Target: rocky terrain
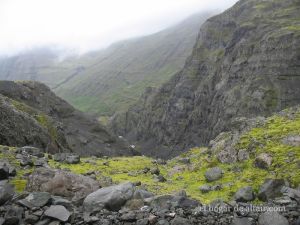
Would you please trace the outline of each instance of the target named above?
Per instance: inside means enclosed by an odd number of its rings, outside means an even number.
[[[46,86],[40,83],[31,81],[25,82],[0,81],[0,142],[2,145],[15,146],[24,146],[28,145],[38,147],[49,153],[64,152],[74,152],[83,155],[133,155],[134,152],[125,141],[113,135],[93,118],[86,115],[75,109],[65,101],[58,97]]]
[[[300,37],[299,14],[300,6],[298,1],[290,0],[284,1],[274,0],[270,1],[250,0],[241,0],[234,6],[220,15],[208,19],[201,28],[192,56],[187,59],[184,69],[159,89],[148,88],[138,103],[123,114],[117,114],[112,121],[111,126],[114,132],[142,145],[143,154],[168,158],[175,156],[191,147],[206,145],[221,132],[231,130],[232,122],[236,117],[252,117],[269,115],[273,112],[298,104],[300,100],[300,81],[299,76],[300,54],[299,45]]]
[[[112,225],[116,224],[161,225],[179,225],[206,224],[216,225],[298,225],[300,221],[300,161],[300,107],[293,107],[278,113],[269,118],[259,117],[253,119],[239,118],[230,132],[222,133],[215,139],[211,141],[208,148],[195,148],[170,160],[148,158],[144,156],[126,157],[95,157],[83,158],[73,153],[45,154],[43,150],[32,147],[14,147],[0,146],[0,223],[5,224],[21,224],[44,225],[75,224]]]

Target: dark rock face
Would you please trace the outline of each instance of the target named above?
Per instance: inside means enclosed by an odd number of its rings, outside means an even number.
[[[75,109],[66,102],[58,97],[45,85],[37,82],[22,82],[0,81],[0,144],[11,146],[31,146],[38,147],[45,151],[52,153],[61,152],[75,152],[81,155],[106,155],[110,156],[125,155],[134,155],[134,150],[129,148],[127,143],[123,140],[113,135],[104,127],[97,122],[96,119],[86,115]],[[36,151],[28,147],[23,151]]]
[[[266,116],[276,111],[298,104],[300,100],[300,81],[299,75],[300,53],[299,48],[300,44],[299,29],[293,29],[296,25],[297,17],[300,7],[297,1],[290,0],[284,1],[265,1],[253,0],[249,1],[241,0],[234,6],[220,15],[209,19],[202,27],[192,55],[186,62],[184,69],[158,90],[148,89],[137,104],[124,114],[116,115],[111,124],[111,128],[114,132],[142,145],[143,154],[154,155],[167,158],[177,155],[184,150],[196,146],[205,145],[218,134],[229,129],[232,119],[236,117],[247,117]]]

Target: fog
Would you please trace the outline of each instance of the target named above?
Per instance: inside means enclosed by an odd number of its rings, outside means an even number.
[[[214,10],[221,11],[233,5],[237,0],[143,0],[0,0],[0,55],[11,55],[23,51],[42,46],[56,46],[59,48],[66,48],[78,53],[84,53],[88,51],[105,47],[114,42],[125,39],[153,33],[170,26],[197,12]]]

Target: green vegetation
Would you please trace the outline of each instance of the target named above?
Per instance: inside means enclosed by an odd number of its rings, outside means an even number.
[[[184,189],[190,197],[197,199],[204,203],[208,203],[218,198],[226,200],[230,200],[234,194],[239,188],[250,185],[257,191],[266,178],[285,178],[293,187],[297,187],[300,183],[299,164],[300,166],[300,146],[291,146],[283,143],[283,139],[291,135],[300,135],[300,111],[293,113],[286,111],[278,115],[269,118],[264,126],[255,128],[244,134],[240,138],[236,148],[239,149],[247,149],[250,153],[250,159],[243,162],[239,162],[231,164],[223,164],[219,162],[215,156],[211,156],[208,148],[194,148],[187,152],[169,161],[164,165],[153,163],[151,158],[139,156],[133,157],[97,158],[85,158],[81,159],[81,163],[73,165],[55,162],[51,159],[48,164],[54,168],[66,168],[78,174],[84,174],[91,171],[95,171],[97,179],[103,180],[107,177],[111,177],[114,183],[118,183],[128,181],[136,182],[141,181],[143,186],[155,194],[164,194],[177,192]],[[224,171],[224,175],[220,180],[209,183],[211,185],[222,185],[222,189],[203,194],[200,192],[199,187],[207,183],[204,175],[207,170],[216,166],[220,167]],[[271,155],[273,159],[271,167],[267,170],[261,169],[254,166],[255,157],[261,153],[267,153]],[[10,182],[16,185],[18,191],[23,190],[26,184],[23,174],[31,172],[31,170],[18,170],[18,175]],[[150,169],[158,167],[161,174],[168,180],[165,182],[157,182],[150,172],[144,173],[146,167]],[[15,159],[13,153],[13,148],[10,149],[11,153],[1,154],[0,158],[5,158],[19,169],[18,163]],[[183,158],[190,158],[191,164],[184,164],[179,160]],[[226,139],[226,135],[222,138]]]
[[[17,175],[10,180],[10,183],[14,185],[17,192],[21,192],[24,191],[25,188],[27,183],[27,179],[24,175],[32,173],[33,169],[33,168],[28,169],[24,169],[20,167],[20,164],[18,160],[16,160],[15,156],[15,152],[14,152],[16,148],[12,147],[9,147],[9,150],[4,153],[5,152],[1,152],[0,155],[0,160],[7,161],[13,166],[16,168],[17,174]],[[0,147],[4,147],[2,146],[0,146]]]

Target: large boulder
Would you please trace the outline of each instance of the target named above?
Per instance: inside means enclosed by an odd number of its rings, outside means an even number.
[[[262,185],[259,190],[258,197],[259,199],[263,201],[267,201],[270,199],[272,199],[278,197],[282,195],[281,189],[284,187],[285,183],[286,182],[282,179],[266,179]]]
[[[212,168],[206,171],[205,173],[205,177],[208,182],[216,181],[217,180],[221,179],[223,175],[223,171],[218,167],[213,167],[215,168]]]
[[[288,220],[277,212],[266,212],[262,214],[261,214],[258,221],[258,225],[289,225],[289,224]]]
[[[70,172],[65,171],[61,170],[55,170],[43,168],[37,168],[29,177],[28,182],[26,188],[27,191],[48,192],[52,194],[52,195],[56,195],[66,197],[75,201],[85,198],[89,194],[95,191],[99,188],[99,183],[93,179],[82,175],[77,175]]]
[[[90,211],[97,210],[105,208],[112,211],[117,211],[121,209],[121,207],[125,205],[127,201],[131,199],[133,197],[135,189],[134,185],[131,183],[123,183],[125,184],[116,185],[100,189],[88,195],[85,199],[83,204],[84,208],[86,211]]]

